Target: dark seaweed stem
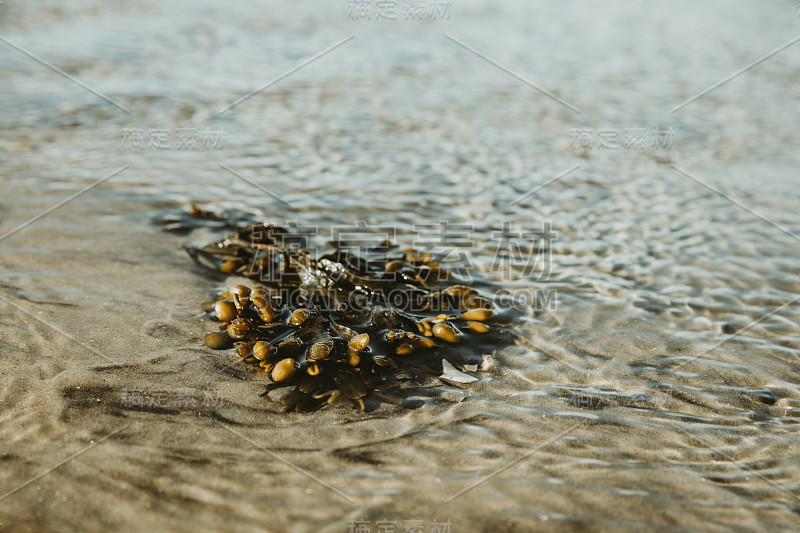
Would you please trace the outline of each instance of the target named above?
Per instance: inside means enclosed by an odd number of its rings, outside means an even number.
[[[280,399],[289,409],[313,410],[327,404],[351,403],[363,411],[366,400],[401,402],[388,390],[405,386],[426,376],[442,374],[442,359],[461,365],[481,363],[480,351],[490,346],[500,329],[486,324],[492,315],[490,302],[469,286],[455,284],[430,256],[410,249],[388,254],[394,247],[388,242],[367,250],[364,257],[347,252],[334,242],[334,252],[314,259],[307,250],[286,244],[287,231],[281,227],[258,224],[238,229],[236,234],[200,249],[189,250],[195,260],[226,273],[243,275],[256,281],[253,287],[238,285],[218,295],[220,299],[206,308],[220,323],[220,331],[206,335],[206,345],[217,350],[234,347],[244,361],[270,376],[265,396],[277,389],[289,389]]]

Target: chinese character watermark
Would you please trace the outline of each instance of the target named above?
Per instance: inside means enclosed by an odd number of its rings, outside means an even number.
[[[224,129],[214,130],[207,128],[199,132],[197,128],[178,128],[175,133],[174,143],[170,143],[171,135],[170,130],[162,128],[141,129],[143,128],[122,128],[121,133],[121,142],[120,147],[124,150],[169,150],[173,148],[183,151],[204,150],[222,149],[225,133]]]
[[[537,281],[542,281],[549,277],[551,265],[551,243],[558,238],[549,221],[543,222],[541,231],[525,229],[512,229],[511,222],[505,221],[502,225],[501,230],[492,234],[493,241],[497,243],[490,271],[501,274],[502,279],[509,280],[514,278],[515,274]]]
[[[617,128],[603,127],[595,131],[590,128],[574,128],[570,130],[570,147],[577,150],[616,150],[643,151],[647,149],[671,150],[674,133],[671,127],[667,129],[656,127],[651,130],[639,127],[631,128],[625,128],[622,132]]]
[[[251,234],[251,246],[258,251],[253,257],[248,276],[259,279],[262,283],[286,283],[285,273],[292,269],[292,265],[286,264],[286,255],[276,249],[284,250],[291,253],[302,251],[312,257],[318,255],[316,247],[312,246],[312,238],[318,235],[318,227],[304,227],[293,221],[287,221],[284,227],[284,231],[278,233],[271,231],[266,227],[256,227]],[[270,243],[275,249],[263,246]]]
[[[199,409],[216,409],[223,406],[226,401],[221,391],[213,391],[207,388],[202,390],[194,388],[179,388],[174,390],[158,389],[125,389],[121,391],[120,402],[120,407],[124,409],[136,410],[167,411],[177,412],[184,411],[195,411]]]
[[[675,400],[674,396],[670,387],[663,386],[659,386],[650,393],[612,394],[604,395],[600,393],[594,394],[579,392],[575,394],[568,394],[563,398],[572,405],[582,409],[601,409],[609,407],[653,408],[662,409],[668,409],[674,404]]]
[[[466,281],[471,278],[472,263],[469,250],[475,246],[472,237],[475,228],[470,224],[454,224],[443,220],[437,223],[429,224],[414,224],[414,230],[417,234],[413,244],[420,254],[430,254],[430,260],[450,274],[456,275]],[[443,281],[441,274],[437,274],[436,281]]]
[[[362,519],[358,520],[351,520],[348,524],[348,533],[390,533],[453,533],[451,519],[444,522],[434,518],[429,524],[425,520],[413,519],[399,521],[383,519],[374,521],[375,529],[372,529],[373,522],[367,520]]]
[[[393,21],[404,20],[419,21],[426,20],[450,20],[453,0],[347,0],[347,17],[352,20],[384,20]]]

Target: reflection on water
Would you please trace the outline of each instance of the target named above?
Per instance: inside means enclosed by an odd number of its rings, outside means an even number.
[[[2,322],[0,412],[6,430],[0,442],[0,522],[15,529],[105,529],[133,521],[140,529],[213,527],[243,530],[348,530],[350,522],[409,521],[452,522],[452,531],[703,529],[723,531],[796,528],[800,479],[794,439],[800,419],[798,295],[797,108],[793,100],[798,48],[790,47],[672,114],[681,104],[794,37],[798,29],[794,3],[708,2],[634,6],[624,3],[494,4],[453,0],[449,19],[406,19],[400,2],[397,20],[353,20],[346,2],[219,6],[209,2],[107,4],[86,0],[62,7],[33,2],[1,4],[0,35],[126,108],[126,112],[5,43],[0,43],[0,235],[127,164],[129,168],[0,243],[0,318]],[[520,335],[519,345],[487,354],[496,365],[465,389],[424,382],[400,407],[359,414],[331,409],[308,415],[283,415],[257,398],[264,381],[200,345],[206,325],[196,310],[222,282],[193,269],[180,247],[214,240],[220,233],[210,228],[185,237],[160,233],[149,221],[188,202],[312,228],[323,234],[356,224],[392,229],[395,240],[411,246],[426,238],[465,263],[484,293],[524,302],[505,306]],[[76,459],[5,498],[1,495],[120,428],[125,428]],[[222,109],[352,35],[352,39],[220,115]],[[461,234],[443,241],[442,220]],[[655,131],[672,132],[669,142],[656,142]],[[531,235],[549,234],[533,247]]]

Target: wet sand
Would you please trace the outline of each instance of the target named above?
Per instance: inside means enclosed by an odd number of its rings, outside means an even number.
[[[260,19],[243,6],[223,16],[204,4],[186,12],[173,33],[162,31],[185,6],[156,7],[129,28],[132,45],[111,38],[123,12],[86,2],[84,10],[37,14],[17,5],[0,33],[29,47],[130,107],[130,116],[6,46],[0,55],[0,173],[0,236],[126,164],[127,170],[0,241],[0,531],[347,531],[361,520],[375,531],[384,519],[400,530],[421,523],[425,533],[450,521],[450,531],[795,531],[800,510],[797,434],[800,415],[797,241],[797,107],[792,99],[798,50],[791,48],[673,116],[668,110],[793,37],[798,29],[791,3],[754,4],[629,8],[619,3],[600,8],[488,7],[462,2],[447,23],[381,25],[347,20],[346,5],[316,10],[283,7]],[[511,312],[520,342],[491,354],[497,364],[470,387],[458,388],[430,380],[406,391],[403,404],[361,413],[345,407],[288,415],[260,397],[266,381],[229,353],[206,349],[202,336],[213,328],[200,306],[229,281],[196,267],[181,247],[216,240],[220,233],[203,229],[186,236],[164,233],[151,219],[191,201],[211,206],[246,206],[275,221],[295,220],[324,230],[358,220],[395,226],[399,243],[414,241],[414,224],[444,220],[472,225],[470,256],[484,292],[556,290],[558,307]],[[500,275],[491,268],[503,222],[534,231],[546,220],[556,233],[549,276]],[[225,128],[223,150],[126,150],[120,147],[122,128],[180,128]],[[570,145],[571,129],[655,127],[676,131],[671,150],[577,150]],[[215,111],[347,35],[356,31],[357,39],[220,118]],[[545,85],[583,110],[579,116],[441,36],[445,31]],[[721,188],[758,214],[741,208],[670,165]],[[289,206],[219,167],[222,162],[289,202]],[[280,50],[265,59],[241,55],[259,45]],[[527,193],[577,164],[579,169],[533,194]],[[55,51],[47,35],[77,35]],[[535,21],[536,37],[522,38]],[[565,39],[582,31],[592,39]]]

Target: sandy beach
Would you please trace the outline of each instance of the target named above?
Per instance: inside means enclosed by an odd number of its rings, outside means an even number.
[[[396,19],[355,10],[354,3],[242,5],[223,9],[208,2],[118,6],[83,0],[67,8],[41,2],[0,5],[0,500],[0,531],[500,532],[505,531],[797,531],[800,514],[800,290],[796,76],[800,53],[797,7],[791,2],[707,2],[634,7],[621,2],[513,5],[454,0],[444,12],[428,1],[421,17],[396,4]],[[166,232],[156,221],[182,212],[190,202],[214,210],[244,210],[268,222],[299,224],[324,237],[343,228],[388,228],[401,246],[417,246],[431,230],[513,329],[515,342],[483,353],[494,365],[460,388],[431,377],[403,390],[403,403],[361,412],[342,406],[291,414],[260,396],[268,382],[230,350],[211,351],[202,338],[216,327],[201,306],[241,278],[213,274],[192,262],[184,247],[211,243],[226,231],[207,226],[186,234]],[[532,239],[547,230],[547,244],[531,256]],[[461,237],[445,240],[444,227],[459,228]]]

